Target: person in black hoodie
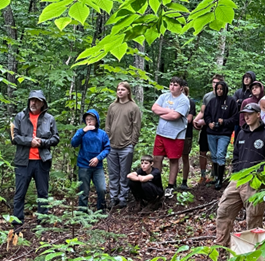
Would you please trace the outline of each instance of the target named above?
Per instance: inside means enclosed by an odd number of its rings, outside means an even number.
[[[218,211],[217,209],[216,232],[216,243],[225,246],[229,246],[230,238],[231,231],[232,233],[234,221],[240,210],[244,205],[246,212],[247,229],[250,229],[258,227],[262,227],[264,210],[265,206],[264,202],[260,203],[255,206],[248,201],[249,197],[256,193],[256,190],[250,187],[249,182],[238,187],[236,181],[231,181],[227,188],[226,188],[220,201]],[[260,122],[260,108],[258,104],[254,103],[248,103],[240,113],[244,113],[246,123],[242,128],[235,143],[233,155],[233,172],[238,172],[244,169],[249,168],[263,161],[264,161],[265,149],[264,143],[265,139],[265,127],[263,122]]]
[[[222,182],[225,169],[225,159],[228,145],[229,145],[231,135],[234,129],[234,126],[238,118],[238,111],[236,102],[233,97],[227,96],[228,92],[228,85],[224,82],[220,82],[216,84],[215,89],[216,97],[210,100],[210,101],[206,107],[204,115],[204,119],[207,126],[207,134],[208,142],[214,168],[215,180],[211,183],[215,183],[215,188],[219,190],[222,186]]]
[[[248,71],[243,75],[242,80],[242,88],[238,89],[233,96],[236,101],[238,105],[238,110],[240,110],[242,102],[246,99],[252,97],[250,86],[255,80],[256,82],[256,76],[254,72],[252,71]],[[238,134],[241,128],[240,127],[238,123],[235,126],[234,131],[235,129],[235,135],[234,140],[236,140]]]

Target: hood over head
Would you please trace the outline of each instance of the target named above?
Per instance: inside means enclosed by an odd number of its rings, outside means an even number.
[[[221,81],[215,85],[215,91],[216,97],[217,99],[226,100],[228,93],[228,85],[225,83],[227,82]],[[223,95],[221,96],[217,96],[217,87],[218,85],[222,85],[223,89]]]
[[[29,109],[29,105],[30,99],[35,98],[39,99],[39,100],[44,102],[44,106],[43,106],[41,111],[46,110],[48,107],[48,105],[45,97],[42,90],[34,90],[30,91],[30,93],[28,99],[28,106],[27,106]]]
[[[261,91],[258,98],[257,97],[258,102],[264,95],[264,87],[262,83],[258,81],[254,81],[250,86],[250,90],[252,90],[252,87],[257,84],[258,85],[261,87]],[[252,96],[254,99],[253,95]]]
[[[255,80],[256,82],[256,76],[254,72],[252,71],[248,71],[243,75],[242,80],[242,90],[245,91],[246,89],[246,85],[244,83],[244,77],[247,73],[251,78],[251,82],[252,84]]]
[[[99,128],[100,124],[100,120],[98,112],[94,109],[91,109],[89,110],[85,113],[83,115],[83,121],[86,125],[86,123],[85,119],[87,115],[93,115],[91,116],[96,117],[97,123],[96,121],[96,126],[94,127]]]

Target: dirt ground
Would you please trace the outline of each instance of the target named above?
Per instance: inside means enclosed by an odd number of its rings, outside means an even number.
[[[214,245],[216,230],[215,218],[219,200],[227,184],[227,181],[220,191],[216,191],[213,185],[198,185],[196,182],[197,177],[192,174],[189,192],[194,195],[194,201],[186,206],[181,206],[177,200],[177,195],[170,199],[163,199],[161,207],[155,211],[148,210],[148,206],[136,214],[133,210],[133,199],[129,202],[127,207],[122,209],[114,208],[107,212],[108,216],[102,219],[93,226],[92,230],[101,230],[125,235],[124,238],[109,237],[106,242],[101,244],[104,251],[112,256],[120,255],[133,260],[150,260],[155,257],[161,256],[170,260],[180,246],[187,245],[191,248],[199,246],[209,246]],[[64,243],[65,239],[69,238],[69,234],[63,233],[57,234],[49,232],[44,232],[39,240],[36,236],[34,229],[37,225],[36,218],[32,216],[32,212],[28,212],[22,230],[24,239],[29,241],[29,246],[11,246],[7,252],[7,244],[5,243],[0,246],[0,260],[6,261],[23,260],[33,260],[41,251],[36,252],[36,249],[40,246],[39,241],[54,243]],[[246,222],[239,217],[235,222],[234,231],[240,231],[246,228]],[[12,229],[12,225],[7,225],[5,221],[0,219],[0,231],[6,231]],[[8,208],[1,202],[0,209],[1,213],[8,213]],[[196,255],[193,260],[211,260],[201,255]],[[92,207],[96,202],[96,196],[93,192],[91,196],[92,202]],[[227,260],[227,258],[223,253],[218,260]],[[56,224],[62,228],[64,224]],[[185,256],[185,253],[181,254],[178,256]],[[176,191],[176,194],[181,191]]]

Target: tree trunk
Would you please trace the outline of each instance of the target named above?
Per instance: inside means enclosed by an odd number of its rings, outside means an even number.
[[[158,82],[158,74],[160,70],[161,56],[162,52],[163,40],[163,35],[160,36],[159,45],[159,51],[157,61],[157,63],[155,75],[155,81]]]
[[[17,71],[17,62],[16,60],[17,48],[16,46],[12,46],[12,44],[8,45],[7,69],[15,73],[13,75],[8,73],[7,76],[7,80],[12,83],[16,84],[16,78],[15,78]],[[17,40],[17,32],[15,24],[15,22],[12,10],[9,4],[3,11],[3,15],[5,23],[6,33],[7,31],[7,36],[12,39]],[[7,94],[8,98],[13,98],[13,93],[14,89],[9,85],[8,84],[7,90]],[[14,106],[12,105],[8,105],[8,114],[11,116],[14,110]]]
[[[140,85],[136,85],[138,86],[134,86],[133,91],[134,97],[137,103],[141,106],[143,105],[144,98],[144,94],[143,87]],[[138,69],[144,70],[145,66],[145,62],[144,58],[138,55],[135,55],[135,62],[134,60],[135,67],[140,68]],[[145,51],[145,45],[143,45],[143,46],[137,43],[135,43],[135,47],[141,52],[144,53]]]
[[[217,67],[218,69],[222,69],[222,67],[224,64],[225,55],[226,39],[227,25],[226,23],[226,27],[223,29],[221,29],[220,34],[218,49],[217,57],[216,59]]]

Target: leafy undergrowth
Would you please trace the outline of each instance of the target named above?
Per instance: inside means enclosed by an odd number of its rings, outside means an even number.
[[[190,191],[194,196],[194,201],[187,206],[183,206],[177,200],[177,194],[171,199],[164,199],[160,208],[155,211],[151,211],[146,208],[136,214],[133,210],[133,200],[129,203],[127,207],[122,209],[114,208],[108,212],[107,218],[102,218],[88,230],[82,228],[82,225],[78,224],[75,229],[75,237],[84,242],[88,240],[92,233],[101,230],[108,232],[108,236],[99,232],[95,242],[105,252],[112,256],[116,256],[120,255],[135,260],[150,260],[155,257],[162,256],[170,260],[178,248],[186,244],[191,248],[201,246],[210,246],[214,245],[216,226],[215,220],[218,201],[221,196],[225,186],[220,191],[216,191],[213,186],[197,185],[194,180]],[[36,218],[32,216],[32,212],[27,214],[25,223],[22,228],[24,240],[28,240],[28,244],[10,246],[7,252],[7,244],[3,243],[0,247],[0,259],[5,261],[24,260],[34,260],[44,249],[40,249],[36,252],[40,246],[40,242],[47,242],[50,244],[64,244],[66,239],[72,238],[72,228],[62,223],[46,224],[42,227],[58,229],[61,232],[43,231],[38,238],[34,229],[37,225]],[[239,231],[246,228],[246,223],[239,218],[235,221],[234,230]],[[13,228],[1,219],[0,227],[1,231],[7,231]],[[61,215],[63,210],[58,207],[51,210],[54,215]],[[198,255],[192,260],[211,260],[205,256]],[[96,199],[95,193],[91,194],[91,206],[95,205]],[[75,257],[82,255],[77,248],[73,248],[77,251],[71,255]],[[1,213],[7,213],[6,207],[2,203]],[[224,254],[220,254],[219,260],[226,260],[228,259]],[[120,237],[114,236],[114,233],[125,235]],[[185,253],[180,254],[180,256],[185,256]]]

